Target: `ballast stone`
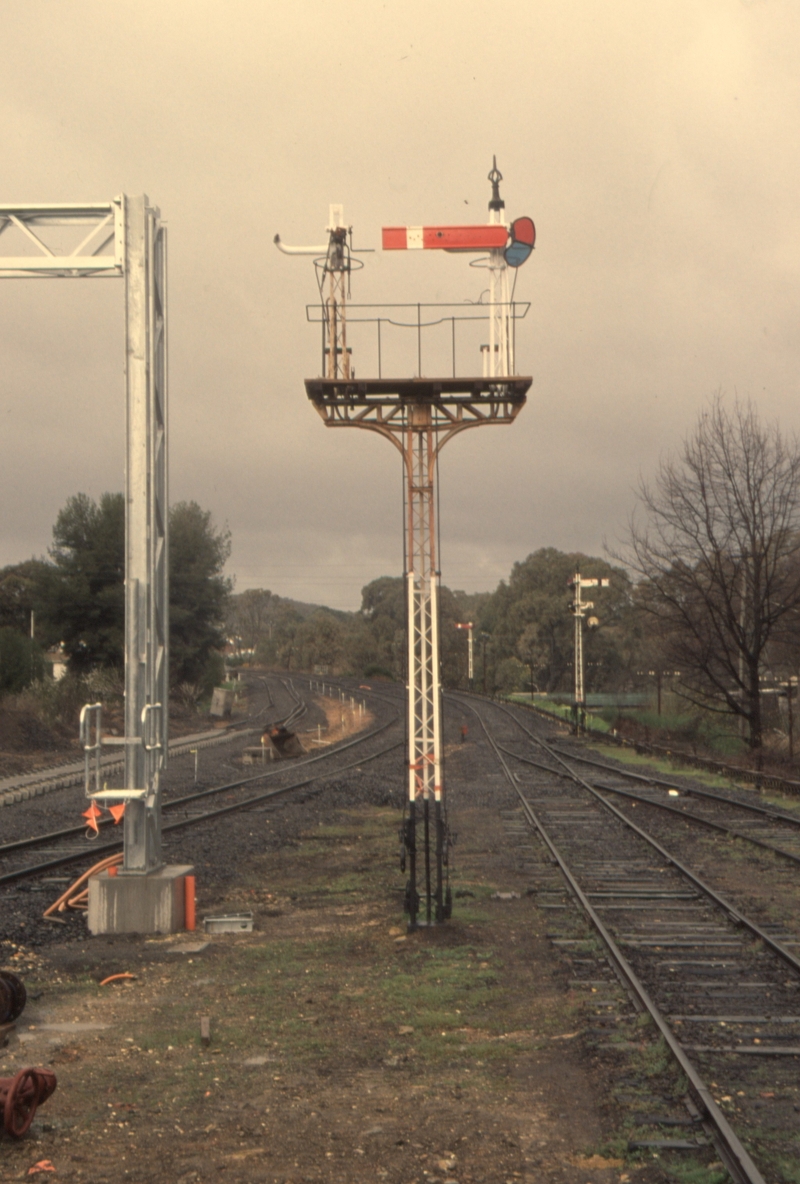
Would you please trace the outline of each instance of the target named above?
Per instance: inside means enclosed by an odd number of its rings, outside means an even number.
[[[185,877],[194,873],[193,865],[168,865],[147,874],[120,872],[112,877],[105,871],[89,879],[89,896],[88,927],[91,934],[175,933],[185,928]]]

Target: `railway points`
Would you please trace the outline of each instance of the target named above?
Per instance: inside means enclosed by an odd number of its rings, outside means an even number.
[[[595,760],[580,753],[557,748],[551,744],[551,752],[570,761],[599,768],[624,780],[631,779],[651,787],[651,792],[636,792],[609,781],[591,781],[594,789],[616,795],[632,803],[646,805],[724,834],[753,844],[795,863],[800,862],[800,816],[747,800],[742,796],[718,793],[697,785],[683,784],[630,772],[623,767]],[[518,761],[541,768],[558,776],[564,774],[557,766],[545,764],[501,746],[501,750]],[[695,798],[705,810],[699,813],[675,802],[681,798]],[[666,790],[667,798],[658,790]]]
[[[458,910],[452,928],[403,933],[401,878],[386,876],[386,851],[394,838],[401,801],[402,765],[399,750],[332,779],[323,793],[233,816],[215,831],[222,853],[209,850],[210,830],[188,831],[180,844],[198,864],[210,863],[217,884],[202,886],[198,913],[254,911],[253,935],[147,939],[119,934],[66,943],[58,926],[43,953],[46,970],[29,972],[33,999],[25,1023],[35,1025],[24,1045],[25,1055],[62,1045],[60,1069],[51,1129],[43,1132],[35,1158],[49,1156],[63,1170],[99,1171],[101,1151],[141,1173],[172,1171],[176,1178],[197,1171],[267,1169],[267,1179],[298,1171],[332,1180],[404,1180],[443,1161],[455,1163],[454,1178],[491,1180],[498,1170],[511,1175],[561,1152],[583,1163],[587,1134],[599,1144],[602,1126],[583,1069],[551,1036],[572,1031],[556,985],[516,943],[524,931],[514,913],[525,901],[492,902],[491,893],[507,884],[506,848],[493,809],[479,815],[488,825],[472,826],[455,768],[452,774],[460,821]],[[98,1121],[86,1101],[89,1083],[117,1112],[100,1142],[86,1137]],[[371,708],[393,714],[404,699],[399,688],[370,696]],[[539,1133],[535,1146],[520,1146],[516,1126],[533,1112]],[[534,1059],[551,1082],[546,1100],[532,1098]],[[409,1011],[408,983],[411,976],[430,1003]],[[208,1049],[199,1042],[195,1010],[211,1017]],[[580,1098],[582,1121],[574,1131],[564,1118]],[[531,1022],[530,994],[547,1004],[547,1013]],[[457,743],[458,724],[447,719],[446,746]],[[99,987],[108,975],[124,972],[136,977]],[[480,776],[465,794],[484,801]],[[190,1165],[202,1145],[204,1167]],[[73,1023],[84,1012],[91,1030]],[[487,839],[497,852],[487,865]],[[169,1138],[177,1123],[187,1136]],[[243,1088],[251,1105],[240,1105]],[[62,1137],[68,1121],[70,1146]]]
[[[353,917],[360,908],[364,927],[385,925],[389,916],[396,922],[402,895],[410,923],[406,934],[389,929],[387,935],[408,945],[379,944],[382,959],[377,980],[370,942],[359,937],[359,922],[347,922],[349,949],[336,968],[339,973],[348,960],[359,963],[361,974],[370,981],[372,999],[380,998],[382,979],[393,976],[388,960],[400,951],[412,951],[382,1018],[397,1028],[385,1056],[368,1067],[373,1080],[397,1069],[413,1078],[413,1056],[433,1070],[441,1089],[442,1073],[455,1066],[466,1075],[486,1066],[474,1056],[474,1045],[496,1050],[504,1040],[510,1053],[503,1063],[510,1077],[532,1046],[541,1051],[532,1031],[484,1032],[472,1039],[480,1016],[468,1007],[466,980],[459,978],[458,993],[448,998],[453,1013],[415,1007],[407,1012],[402,1005],[410,989],[441,987],[442,979],[435,976],[446,963],[448,974],[465,969],[446,959],[450,950],[465,946],[471,971],[480,955],[470,930],[479,929],[480,945],[505,932],[505,957],[512,963],[512,947],[521,941],[533,944],[525,924],[532,918],[548,917],[546,940],[572,975],[570,985],[587,996],[585,1005],[573,1012],[577,1030],[545,1033],[548,1040],[578,1041],[586,1057],[599,1057],[611,1081],[629,1057],[627,1080],[635,1079],[641,1110],[632,1113],[627,1151],[669,1155],[694,1154],[700,1167],[714,1173],[717,1154],[735,1180],[752,1183],[790,1180],[796,1147],[794,1115],[800,1106],[794,1072],[800,1052],[800,931],[788,911],[789,891],[774,912],[765,907],[765,897],[745,877],[730,890],[732,849],[720,861],[716,838],[698,837],[700,826],[744,847],[759,848],[749,858],[768,891],[780,884],[777,861],[800,862],[796,831],[800,822],[787,811],[760,807],[732,796],[650,780],[638,791],[610,780],[632,776],[605,764],[602,779],[588,780],[576,767],[590,763],[585,754],[554,745],[522,724],[511,710],[452,695],[450,704],[456,713],[473,712],[480,718],[487,748],[497,759],[500,772],[493,774],[482,766],[482,785],[472,784],[471,823],[477,820],[476,801],[484,814],[471,838],[478,860],[525,876],[529,891],[479,882],[472,862],[473,879],[460,887],[462,901],[480,894],[484,907],[510,906],[519,928],[504,923],[499,915],[463,908],[452,938],[437,939],[435,924],[451,916],[451,830],[445,810],[444,781],[445,755],[456,772],[451,785],[467,780],[465,761],[474,758],[477,749],[460,727],[460,744],[446,744],[454,736],[455,718],[443,718],[439,680],[437,592],[439,576],[435,508],[435,463],[443,443],[467,427],[512,422],[524,403],[530,379],[514,374],[514,348],[517,309],[508,292],[508,267],[518,267],[532,251],[536,234],[530,219],[519,219],[508,227],[502,220],[497,165],[491,174],[490,224],[480,227],[391,227],[384,230],[384,249],[485,251],[491,289],[487,315],[490,343],[482,348],[482,375],[456,376],[456,315],[416,304],[416,318],[394,307],[390,316],[348,303],[350,270],[355,266],[352,246],[341,210],[333,207],[327,247],[308,249],[323,256],[320,275],[330,288],[319,309],[324,377],[306,380],[307,395],[328,427],[356,426],[381,433],[400,449],[405,469],[408,617],[408,687],[406,693],[409,727],[406,806],[401,845],[411,873],[404,890],[371,877],[369,884],[374,899],[359,899],[359,909],[341,908],[336,917]],[[217,888],[227,882],[229,896],[236,904],[249,891],[260,906],[260,922],[281,917],[282,911],[265,904],[275,898],[262,885],[246,888],[250,859],[262,874],[265,831],[281,816],[281,838],[270,847],[274,867],[284,859],[286,849],[308,845],[316,858],[326,850],[342,877],[338,887],[320,883],[328,869],[314,873],[306,862],[295,894],[286,896],[293,905],[314,882],[315,905],[327,934],[337,927],[319,903],[328,891],[341,906],[353,889],[344,886],[365,873],[363,863],[344,858],[352,848],[340,842],[343,829],[358,844],[373,824],[378,832],[376,807],[393,799],[389,784],[400,745],[397,691],[372,694],[374,704],[382,703],[384,719],[353,739],[332,745],[295,765],[224,780],[173,797],[166,775],[167,735],[163,680],[166,672],[165,611],[162,576],[165,534],[151,528],[162,517],[157,502],[166,495],[166,437],[163,429],[150,440],[147,474],[154,479],[155,501],[137,497],[128,539],[127,657],[138,672],[126,687],[126,733],[123,739],[125,784],[100,789],[101,775],[109,771],[115,760],[101,761],[100,728],[86,730],[87,746],[97,753],[92,800],[125,802],[130,807],[125,825],[125,874],[140,878],[139,887],[162,870],[162,846],[169,847],[173,830],[191,831],[189,851],[202,852],[206,865],[216,859]],[[0,886],[24,885],[37,912],[42,902],[33,894],[51,890],[44,873],[86,857],[85,842],[78,853],[64,848],[83,828],[74,827],[4,843],[0,857],[12,858],[22,851],[50,844],[46,859],[34,866],[10,868],[0,875]],[[158,283],[144,294],[151,298],[148,325],[161,343],[142,382],[151,384],[146,393],[157,423],[165,406],[165,304],[162,272]],[[381,330],[402,325],[416,334],[418,374],[402,378],[385,378],[381,371]],[[422,360],[422,331],[448,321],[452,323],[453,374],[431,378],[425,375]],[[351,324],[376,324],[378,336],[378,377],[356,379],[348,336],[348,309]],[[259,1017],[271,1037],[269,1048],[280,1046],[282,1028],[320,1022],[320,1016],[300,1010],[318,1002],[296,989],[278,1027],[270,1012]],[[575,575],[576,594],[576,721],[583,701],[580,618],[591,605],[581,602],[581,588],[608,582]],[[500,738],[504,727],[519,728],[547,758],[539,761]],[[596,1166],[602,1171],[623,1166],[611,1157],[573,1155],[571,1165],[583,1174]],[[326,1056],[326,1072],[336,1072],[335,1056],[346,1062],[357,1045],[346,1042],[334,1050],[319,1042],[313,1055]],[[515,1178],[538,1167],[529,1144],[525,1152],[503,1166]],[[157,273],[163,262],[163,245],[154,247],[159,232],[156,215],[145,209],[153,237],[147,257]],[[184,942],[168,948],[167,954],[202,954],[208,947],[224,957],[224,944]],[[138,937],[120,945],[148,971],[153,958]],[[278,718],[286,725],[301,717],[307,707],[287,679],[282,687],[295,700],[290,712]],[[235,964],[248,993],[248,1006],[258,1010],[260,984],[248,982],[246,958]],[[212,1002],[237,1000],[230,992],[230,965],[226,965],[222,979],[213,984]],[[129,970],[115,969],[98,980],[98,990],[112,983],[132,983],[138,976]],[[95,933],[127,936],[133,927],[129,921],[95,924]],[[281,1052],[292,1072],[307,1054],[299,1040]],[[436,1166],[442,1174],[455,1171],[459,1156],[449,1149],[440,1149]],[[778,1098],[767,1132],[759,1123],[759,1100]],[[147,652],[133,649],[136,623],[147,616]],[[316,974],[334,946],[329,942],[303,970],[304,975]],[[277,984],[285,969],[271,962],[268,967],[272,1002],[281,994]],[[415,1024],[425,1028],[424,1035],[406,1056],[397,1040],[415,1033]],[[120,264],[116,254],[101,266],[110,272],[130,275],[131,259]],[[210,1019],[204,1014],[200,1029],[202,1048],[207,1051],[212,1040]],[[501,825],[506,843],[484,849],[479,845]],[[265,1051],[242,1061],[249,1068],[269,1064],[273,1054]],[[91,859],[124,845],[100,840],[92,849]],[[252,949],[266,962],[269,941],[257,934]],[[86,961],[108,958],[114,943],[100,944]],[[190,971],[182,981],[188,992],[207,985]],[[116,250],[133,246],[133,230],[126,238],[112,235]],[[447,1062],[435,1051],[437,1032],[446,1042]],[[22,915],[19,898],[6,908],[6,918]],[[469,673],[472,684],[472,625],[468,624]],[[474,980],[488,993],[494,982],[490,975]],[[329,801],[314,814],[308,803],[323,796]],[[29,228],[37,223],[34,214],[16,211]],[[20,787],[34,807],[35,785]],[[196,747],[212,737],[195,736],[183,741]],[[470,1014],[470,1024],[464,1025],[456,1001]],[[451,1078],[447,1082],[456,1097],[463,1087]],[[231,755],[220,750],[216,754],[220,768]],[[241,1059],[231,1066],[231,1076],[241,1076]],[[324,990],[333,993],[339,986],[324,978]],[[113,876],[107,875],[101,882],[111,892]],[[480,1006],[490,1012],[489,999],[482,993]],[[308,820],[315,820],[324,833],[315,834]],[[209,807],[206,800],[221,796],[223,803]],[[362,1175],[349,1164],[347,1179]],[[58,1020],[40,1025],[44,1031],[59,1025]],[[162,813],[179,815],[162,825]],[[208,858],[211,846],[223,847],[212,858]],[[686,1138],[664,1137],[678,1129]],[[390,1171],[381,1166],[377,1175],[388,1178]],[[366,1133],[372,1137],[383,1130],[379,1125]],[[680,798],[693,796],[692,810]],[[251,1050],[240,1042],[236,1055]],[[477,967],[489,969],[491,955]],[[255,788],[257,782],[269,782],[269,789]],[[414,1169],[434,1179],[429,1168]],[[357,1032],[365,1039],[366,1022]],[[347,1069],[361,1066],[351,1058]],[[188,781],[188,767],[178,771]],[[482,1149],[472,1149],[477,1163]],[[676,1064],[670,1069],[667,1049]],[[349,999],[363,988],[354,986]],[[56,260],[65,275],[66,263]],[[428,935],[417,931],[430,925]],[[518,984],[508,979],[506,989]],[[359,1146],[354,1154],[367,1155]]]

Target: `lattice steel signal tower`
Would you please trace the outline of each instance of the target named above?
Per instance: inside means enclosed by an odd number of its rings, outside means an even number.
[[[282,242],[279,235],[275,235],[273,242],[284,254],[317,256],[315,263],[320,291],[322,316],[324,326],[322,368],[327,379],[347,379],[351,378],[350,350],[347,344],[347,299],[349,295],[349,278],[352,269],[359,269],[364,265],[358,260],[353,259],[350,241],[351,233],[344,223],[342,204],[331,204],[329,208],[328,246],[291,247]]]
[[[460,431],[484,425],[511,424],[524,404],[532,379],[515,375],[514,349],[516,320],[527,312],[528,305],[515,305],[508,296],[508,267],[519,267],[529,256],[536,240],[533,222],[527,217],[506,225],[498,186],[502,178],[495,165],[488,176],[493,188],[488,225],[391,227],[383,229],[383,249],[439,249],[481,256],[473,262],[489,268],[489,302],[472,305],[349,305],[345,316],[344,285],[334,286],[334,276],[345,277],[353,262],[349,249],[337,254],[343,227],[331,218],[328,247],[287,248],[276,235],[275,244],[287,253],[316,254],[323,298],[325,276],[329,275],[329,291],[321,306],[307,306],[307,317],[322,325],[323,378],[305,380],[308,397],[328,427],[355,427],[377,432],[391,441],[403,458],[405,476],[408,685],[408,812],[402,833],[409,874],[406,896],[409,927],[443,921],[451,912],[442,756],[442,727],[435,478],[437,456],[447,441]],[[382,376],[381,329],[389,326],[408,328],[417,333],[417,375],[404,378]],[[456,323],[471,320],[489,321],[489,343],[482,346],[482,374],[457,377],[455,353]],[[377,325],[378,377],[356,379],[348,352],[345,322]],[[436,377],[423,376],[422,329],[452,321],[453,358],[452,375]],[[424,920],[420,922],[420,847],[424,882]]]

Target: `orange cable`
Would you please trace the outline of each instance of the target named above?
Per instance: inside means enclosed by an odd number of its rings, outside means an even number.
[[[121,852],[111,856],[107,857],[94,865],[84,873],[54,902],[44,911],[43,917],[47,918],[57,911],[65,911],[66,903],[73,895],[78,888],[93,875],[97,874],[110,866],[120,864],[124,858]]]

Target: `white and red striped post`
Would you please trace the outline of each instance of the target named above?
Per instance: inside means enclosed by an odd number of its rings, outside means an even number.
[[[489,178],[492,184],[492,198],[489,203],[489,220],[488,224],[452,226],[407,226],[382,228],[382,245],[384,250],[429,250],[436,249],[462,253],[488,253],[486,265],[489,271],[489,344],[482,348],[483,358],[482,373],[484,377],[508,377],[514,373],[512,314],[510,303],[506,251],[509,241],[509,227],[503,220],[504,203],[499,194],[499,186],[502,176],[497,169],[495,159]]]

